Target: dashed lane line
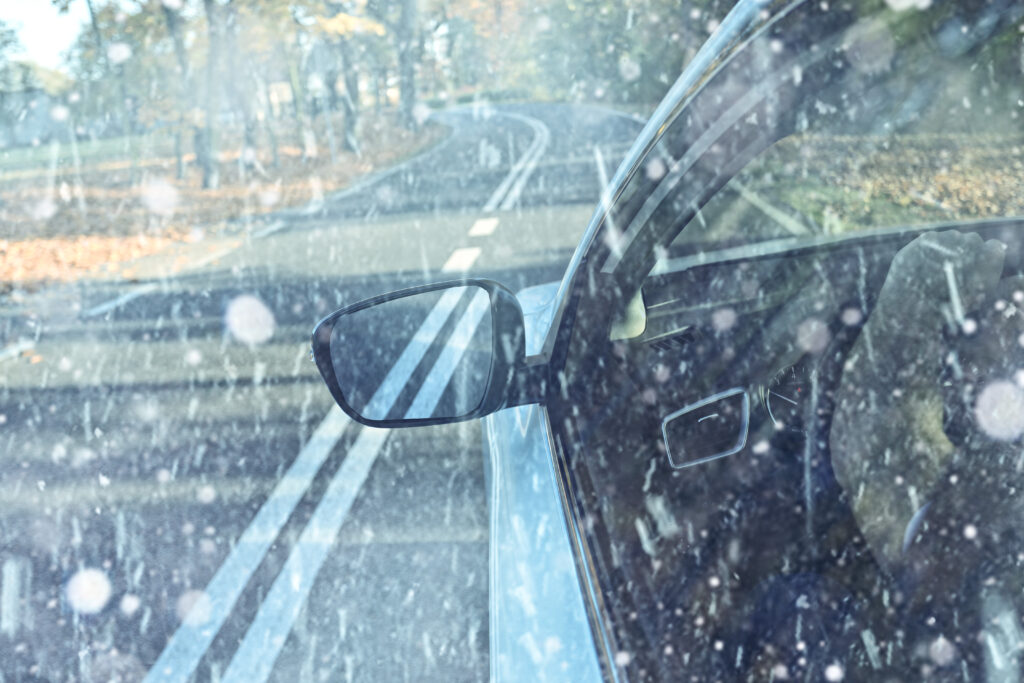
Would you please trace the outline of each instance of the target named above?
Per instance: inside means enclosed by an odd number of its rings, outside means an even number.
[[[475,220],[467,235],[471,237],[484,236],[488,236],[494,233],[499,223],[498,217],[488,217]]]
[[[465,272],[469,270],[478,258],[482,250],[478,247],[462,247],[454,250],[442,267],[442,272]]]

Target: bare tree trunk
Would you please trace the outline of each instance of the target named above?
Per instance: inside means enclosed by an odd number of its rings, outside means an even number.
[[[345,117],[344,130],[344,148],[359,155],[359,147],[357,134],[359,113],[359,74],[353,53],[352,47],[348,40],[343,38],[339,42],[338,46],[344,63],[344,84],[343,105]]]
[[[207,189],[217,189],[219,185],[219,165],[217,161],[215,133],[216,133],[216,119],[219,113],[219,98],[220,90],[218,82],[221,41],[222,34],[219,23],[218,10],[214,0],[203,0],[204,9],[207,17],[208,41],[206,96],[206,111],[205,124],[201,142],[204,147],[204,162],[202,188]]]
[[[117,65],[116,72],[112,67],[102,35],[92,0],[85,0],[90,18],[90,23],[96,45],[97,52],[105,73],[117,78],[121,100],[118,104],[118,109],[121,113],[121,124],[123,140],[126,152],[129,156],[131,161],[131,184],[135,185],[137,172],[137,158],[131,148],[130,135],[130,122],[128,106],[127,87],[123,66]]]
[[[192,74],[188,59],[187,51],[182,33],[180,18],[176,12],[165,3],[161,3],[168,31],[173,43],[177,62],[179,91],[178,96],[180,109],[177,128],[175,135],[176,177],[181,180],[185,175],[183,136],[186,125],[184,110],[188,108],[191,102],[192,86]],[[205,167],[203,154],[205,150],[196,146],[195,151],[197,159],[201,166]],[[193,137],[197,131],[193,130]]]
[[[180,180],[184,178],[185,170],[183,155],[183,145],[181,121],[179,116],[179,122],[175,129],[174,136],[174,150],[176,161],[176,178]]]
[[[415,32],[416,22],[416,0],[402,0],[401,13],[396,35],[399,71],[400,91],[400,115],[402,123],[408,130],[416,130],[418,126],[414,113],[416,98],[416,81],[415,64],[417,56],[417,44]]]
[[[375,114],[379,116],[382,112],[385,103],[387,82],[387,70],[381,66],[374,70],[375,110]]]
[[[307,161],[318,156],[318,150],[316,136],[312,124],[312,118],[308,108],[308,101],[302,83],[299,65],[292,60],[288,60],[289,78],[294,100],[296,117],[299,123],[303,152],[303,160]],[[282,50],[282,53],[286,55],[288,51]]]
[[[225,25],[225,43],[228,55],[228,88],[232,102],[232,108],[243,117],[243,140],[239,163],[243,173],[251,167],[262,175],[262,168],[256,154],[255,117],[251,100],[247,95],[247,90],[251,90],[250,85],[253,81],[252,74],[247,66],[238,62],[239,49],[237,37],[238,33],[237,13],[233,6],[229,11]]]
[[[271,101],[268,83],[266,78],[260,77],[260,86],[264,108],[264,119],[265,131],[268,137],[271,151],[271,162],[273,167],[276,168],[280,165],[277,139],[273,127],[275,118],[273,108]]]

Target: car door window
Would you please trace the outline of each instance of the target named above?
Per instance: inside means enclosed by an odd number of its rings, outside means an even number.
[[[595,613],[607,618],[612,664],[644,679],[678,680],[680,675],[760,680],[912,679],[928,673],[986,680],[1021,667],[1016,648],[1024,606],[1017,597],[1024,582],[1016,522],[1024,402],[1019,369],[1024,366],[1024,240],[1018,158],[1022,144],[1019,89],[1007,76],[1019,68],[1018,7],[942,4],[921,9],[872,2],[852,8],[807,3],[787,9],[711,74],[672,121],[622,189],[576,280],[573,327],[566,341],[563,395],[552,400],[552,414],[599,596]]]

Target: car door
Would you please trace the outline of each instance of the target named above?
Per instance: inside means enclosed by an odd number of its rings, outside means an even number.
[[[971,502],[988,497],[1005,501],[1018,480],[1006,470],[978,470],[979,453],[1016,454],[1018,402],[1011,363],[973,363],[970,405],[978,437],[957,440],[942,392],[962,381],[949,358],[1018,358],[1016,327],[1022,241],[1013,192],[995,182],[1015,164],[1000,148],[1020,138],[1013,88],[989,75],[1005,71],[1008,57],[997,46],[1016,30],[1017,8],[880,5],[844,6],[796,1],[733,17],[700,77],[686,80],[656,114],[641,152],[620,173],[565,282],[559,320],[547,341],[552,386],[546,400],[564,501],[599,652],[609,678],[657,680],[876,678],[936,671],[952,680],[975,673],[988,681],[1021,667],[1008,643],[1020,632],[1013,598],[1020,574],[1004,545],[1009,532]],[[993,387],[1003,392],[989,403],[978,395]],[[989,522],[987,541],[978,541],[980,520]],[[992,346],[981,353],[976,331]]]

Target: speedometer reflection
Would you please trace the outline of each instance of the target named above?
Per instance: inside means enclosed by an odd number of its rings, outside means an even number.
[[[763,391],[762,396],[762,401],[773,423],[778,430],[789,429],[798,429],[801,422],[801,409],[802,401],[807,391],[804,381],[798,374],[794,367],[788,367],[775,375]]]

